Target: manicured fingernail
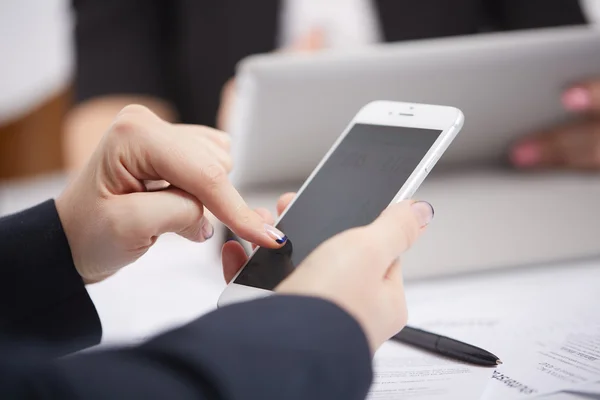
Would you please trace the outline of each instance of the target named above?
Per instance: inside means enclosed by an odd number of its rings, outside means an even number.
[[[588,110],[591,106],[592,100],[590,92],[584,88],[579,87],[575,87],[568,90],[563,94],[562,99],[563,104],[566,109],[570,111],[583,111]]]
[[[541,153],[538,145],[534,143],[523,143],[514,148],[510,156],[512,162],[515,166],[520,167],[530,167],[534,166],[540,162]]]
[[[267,233],[269,237],[271,237],[276,243],[281,244],[285,243],[287,240],[287,236],[280,231],[276,228],[270,225],[266,224],[264,226]]]
[[[433,206],[429,203],[425,201],[418,201],[412,204],[412,208],[416,215],[421,227],[424,227],[430,224],[434,217],[435,212]]]
[[[201,229],[204,240],[208,240],[213,237],[214,233],[214,228],[212,224],[205,218],[203,218],[202,228]]]

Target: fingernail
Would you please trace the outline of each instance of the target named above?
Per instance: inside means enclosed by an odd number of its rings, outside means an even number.
[[[566,109],[570,111],[584,111],[590,108],[592,101],[591,95],[589,91],[584,88],[579,87],[575,87],[568,90],[563,94],[562,99],[563,104]]]
[[[534,166],[540,162],[541,153],[538,145],[534,143],[524,143],[514,148],[512,152],[510,157],[513,164],[518,167],[530,167]]]
[[[276,243],[281,244],[285,243],[287,240],[287,236],[280,231],[276,228],[270,225],[266,224],[264,226],[267,233],[269,237],[271,237]]]
[[[433,206],[429,203],[425,201],[418,201],[412,204],[412,208],[416,215],[421,227],[424,227],[430,224],[434,217],[435,212]]]
[[[202,218],[204,219],[201,229],[204,240],[208,240],[213,237],[214,233],[214,228],[212,224],[206,218]]]

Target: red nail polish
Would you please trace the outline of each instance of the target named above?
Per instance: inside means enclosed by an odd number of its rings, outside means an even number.
[[[590,108],[592,100],[589,91],[583,88],[579,87],[575,87],[566,91],[563,95],[562,100],[564,106],[567,110],[576,112],[580,111],[584,111]]]
[[[531,167],[539,163],[540,159],[540,152],[539,148],[536,144],[532,143],[526,143],[518,146],[513,150],[511,155],[511,159],[514,164],[519,167]]]

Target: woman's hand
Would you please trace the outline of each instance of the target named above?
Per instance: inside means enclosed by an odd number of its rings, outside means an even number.
[[[221,99],[219,109],[217,115],[217,128],[228,132],[230,131],[229,122],[235,106],[237,95],[235,83],[236,83],[235,78],[230,78],[223,87],[221,93]],[[314,29],[305,36],[294,45],[287,49],[281,50],[284,52],[296,53],[311,52],[315,52],[321,50],[325,47],[324,40],[324,36],[322,30],[318,29]]]
[[[520,142],[511,152],[511,159],[514,165],[521,168],[544,168],[553,167],[590,170],[600,170],[600,79],[578,85],[566,91],[563,97],[563,103],[566,109],[572,112],[580,114],[578,120],[535,135]]]
[[[403,328],[407,320],[407,314],[400,260],[400,255],[410,248],[433,218],[433,209],[429,203],[408,201],[389,207],[370,225],[349,230],[340,234],[325,242],[306,258],[300,266],[274,290],[279,293],[319,297],[333,302],[353,316],[363,327],[373,352],[384,342]],[[247,258],[241,245],[235,242],[228,242],[223,248],[223,265],[225,277],[228,283],[246,262]],[[278,204],[278,212],[282,211],[294,196],[288,194],[283,196]]]
[[[57,200],[57,207],[71,250],[76,268],[86,283],[96,282],[104,279],[143,255],[162,233],[173,232],[197,242],[208,240],[213,235],[213,228],[204,215],[205,207],[239,236],[253,243],[268,247],[278,247],[286,240],[283,234],[267,224],[258,213],[250,209],[227,178],[232,165],[229,153],[230,139],[226,134],[206,127],[170,124],[160,119],[145,107],[132,105],[124,108],[116,118],[85,168]],[[148,182],[165,181],[169,183],[154,191],[148,190]]]

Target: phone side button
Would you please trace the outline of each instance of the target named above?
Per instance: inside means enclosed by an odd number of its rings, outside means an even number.
[[[427,174],[431,172],[432,168],[433,169],[440,157],[438,156],[437,156],[429,162],[425,168],[425,171]]]
[[[425,167],[421,171],[419,175],[418,180],[419,183],[416,186],[418,187],[413,187],[410,192],[409,191],[406,195],[407,200],[408,199],[412,198],[424,180],[425,180],[429,173],[429,165]]]
[[[410,191],[410,192],[406,194],[406,198],[409,199],[413,198],[414,194],[415,194],[415,190],[414,190]]]

